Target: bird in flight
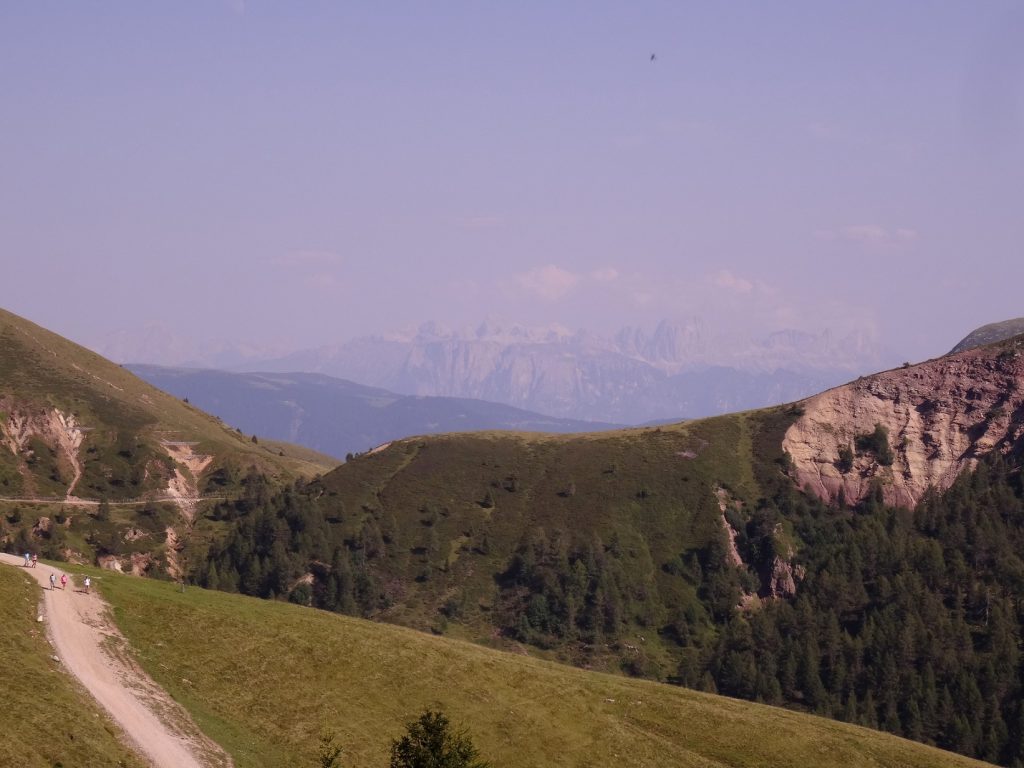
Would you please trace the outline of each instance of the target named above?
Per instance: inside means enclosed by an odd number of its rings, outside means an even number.
[[[656,61],[656,54],[652,53],[650,56],[650,61],[652,62]]]

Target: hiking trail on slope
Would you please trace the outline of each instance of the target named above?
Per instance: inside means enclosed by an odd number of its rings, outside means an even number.
[[[229,768],[233,765],[230,758],[220,747],[201,732],[184,709],[150,678],[131,658],[128,643],[113,624],[109,607],[95,591],[88,593],[75,585],[69,574],[68,589],[49,589],[49,574],[54,573],[58,582],[63,570],[41,562],[34,568],[24,568],[22,558],[0,553],[0,563],[20,568],[42,585],[44,594],[40,611],[46,624],[47,635],[61,663],[84,687],[121,728],[132,747],[156,768]]]

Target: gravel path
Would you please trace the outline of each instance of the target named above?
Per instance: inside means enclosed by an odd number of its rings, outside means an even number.
[[[109,618],[109,607],[94,590],[88,594],[70,578],[66,590],[60,590],[61,570],[42,563],[34,568],[23,568],[23,558],[0,553],[0,563],[21,568],[42,586],[44,595],[42,613],[47,626],[47,634],[62,664],[87,690],[121,727],[134,749],[157,768],[199,768],[232,766],[231,760],[221,748],[202,734],[184,710],[131,660],[126,642]],[[49,579],[51,572],[57,576],[57,588],[51,591]]]

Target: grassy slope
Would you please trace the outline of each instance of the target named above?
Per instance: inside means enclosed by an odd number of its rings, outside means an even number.
[[[339,465],[338,460],[333,457],[304,446],[294,444],[276,440],[267,439],[260,437],[258,446],[265,451],[275,455],[298,474],[308,477],[327,472]]]
[[[91,446],[122,446],[125,435],[137,436],[146,449],[139,452],[139,461],[163,454],[155,444],[160,439],[194,441],[199,443],[196,451],[232,460],[243,466],[254,463],[269,473],[284,472],[309,475],[330,469],[337,463],[297,449],[285,450],[285,456],[278,455],[284,446],[259,446],[207,414],[151,386],[121,367],[90,351],[0,308],[0,397],[12,398],[20,404],[42,407],[52,406],[78,415],[80,423],[91,429],[83,445],[86,476],[80,494],[84,496],[90,480],[102,483],[102,472],[90,473],[90,457],[86,450]],[[50,488],[46,478],[39,473],[40,491],[61,491],[58,487]],[[11,463],[11,454],[0,450],[0,463]],[[116,489],[112,489],[111,498],[118,496]]]
[[[483,753],[501,768],[545,766],[907,766],[968,766],[980,763],[887,735],[815,717],[657,684],[579,670],[443,638],[284,604],[195,589],[182,593],[166,583],[104,574],[100,586],[114,606],[116,621],[140,654],[142,665],[193,713],[202,728],[232,753],[239,767],[312,765],[317,735],[323,728],[336,731],[346,748],[345,767],[385,766],[387,745],[424,706],[441,707],[469,729]]]
[[[605,546],[617,540],[622,552],[619,562],[626,577],[672,611],[697,600],[694,585],[670,570],[681,554],[706,546],[710,540],[724,536],[715,488],[727,486],[735,497],[753,505],[773,475],[783,477],[773,460],[781,456],[781,434],[794,416],[785,409],[768,409],[661,427],[565,436],[506,433],[471,433],[407,439],[343,465],[324,478],[326,508],[340,510],[337,536],[355,540],[366,521],[373,518],[386,529],[394,519],[396,540],[371,565],[390,590],[393,604],[377,617],[418,628],[439,630],[441,606],[454,598],[463,606],[458,622],[447,623],[446,632],[481,642],[492,637],[498,598],[495,577],[507,568],[512,552],[538,530],[583,544],[598,535]],[[645,653],[664,675],[674,673],[676,664],[652,627],[670,616],[632,622],[646,639]],[[559,659],[580,662],[573,648],[559,648]],[[589,650],[586,663],[601,665],[600,651]],[[488,492],[495,501],[492,509],[480,505]]]
[[[51,768],[59,765],[78,768],[120,766],[142,766],[141,762],[117,740],[114,728],[92,701],[78,691],[73,683],[51,659],[52,651],[35,619],[39,588],[11,566],[0,566],[0,657],[3,661],[0,676],[0,765],[24,768]]]
[[[239,479],[252,466],[274,477],[314,476],[330,470],[338,461],[301,447],[273,441],[254,442],[213,417],[145,383],[126,370],[92,352],[0,308],[0,421],[14,412],[37,414],[52,408],[74,415],[87,432],[78,454],[84,471],[74,495],[88,499],[106,497],[112,501],[164,495],[174,464],[160,444],[162,440],[196,442],[195,452],[215,457],[206,474],[228,466]],[[5,444],[0,445],[0,544],[42,551],[50,557],[60,557],[65,545],[89,558],[97,547],[88,541],[93,533],[105,534],[120,554],[136,551],[162,552],[163,528],[179,519],[176,510],[146,517],[140,507],[114,508],[113,526],[96,520],[95,510],[31,505],[5,499],[33,498],[44,499],[63,498],[73,474],[65,455],[38,436],[29,443],[32,453],[13,454]],[[60,519],[64,514],[73,518],[73,524],[59,538],[40,541],[27,533],[41,516]],[[150,534],[130,542],[122,541],[129,526]],[[214,488],[214,492],[238,492],[237,486]],[[201,492],[206,481],[198,479]]]

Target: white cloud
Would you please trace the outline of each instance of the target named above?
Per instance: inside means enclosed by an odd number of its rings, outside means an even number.
[[[599,282],[613,282],[619,278],[620,274],[616,269],[609,267],[605,267],[597,270],[591,273],[591,278]]]
[[[867,246],[889,246],[907,244],[915,241],[918,237],[917,231],[908,227],[901,227],[889,228],[875,224],[858,224],[843,226],[836,230],[824,230],[819,232],[817,236],[827,240],[840,240]]]
[[[711,276],[712,283],[718,287],[742,295],[748,295],[752,293],[755,287],[752,281],[737,276],[727,269],[724,269],[719,271]]]
[[[570,292],[579,281],[579,276],[555,265],[550,264],[545,266],[536,268],[519,275],[515,278],[518,285],[525,290],[546,300],[552,301],[560,298]]]

